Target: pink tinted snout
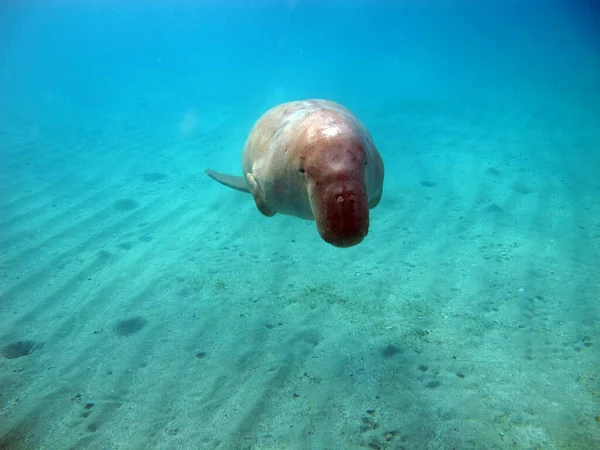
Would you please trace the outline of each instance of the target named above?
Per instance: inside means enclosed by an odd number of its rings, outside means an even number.
[[[325,241],[337,247],[349,247],[360,243],[368,233],[369,223],[369,213],[365,189],[359,185],[350,185],[330,190],[321,201],[321,210],[316,217],[319,232]]]

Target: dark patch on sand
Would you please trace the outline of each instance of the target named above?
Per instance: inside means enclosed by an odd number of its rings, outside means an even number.
[[[143,177],[144,181],[149,182],[156,182],[164,180],[167,176],[167,175],[163,173],[153,172],[151,173],[147,173],[143,174]]]
[[[382,351],[382,356],[385,358],[390,358],[402,352],[401,348],[397,346],[390,344],[386,346],[385,346]]]
[[[503,213],[504,211],[501,207],[495,204],[492,204],[488,206],[484,208],[483,207],[483,212],[486,213]]]
[[[26,340],[24,341],[18,341],[10,343],[4,346],[0,350],[0,354],[4,357],[8,359],[14,359],[29,355],[34,351],[42,347],[44,345],[35,341]]]
[[[115,202],[114,207],[117,211],[122,212],[124,212],[132,210],[138,207],[139,205],[135,200],[131,199],[120,199]]]
[[[485,172],[486,174],[498,177],[500,176],[500,172],[497,169],[493,167],[488,167]]]
[[[99,250],[96,255],[99,260],[106,261],[110,259],[113,255],[109,251],[105,250]]]
[[[115,333],[121,336],[130,336],[138,332],[147,325],[147,320],[140,316],[137,316],[132,318],[120,321],[114,328]]]
[[[512,185],[512,189],[516,192],[521,194],[528,195],[536,191],[532,188],[520,182],[517,182]]]

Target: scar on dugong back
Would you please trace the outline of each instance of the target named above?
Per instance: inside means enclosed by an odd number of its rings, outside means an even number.
[[[284,103],[272,108],[262,115],[251,130],[244,147],[242,158],[242,176],[222,174],[209,169],[205,172],[215,180],[231,188],[241,191],[251,193],[260,212],[266,216],[272,216],[279,213],[315,221],[319,233],[326,242],[338,247],[349,247],[360,243],[369,231],[369,210],[377,206],[382,196],[384,172],[383,161],[368,131],[350,111],[341,105],[328,100],[306,100]]]

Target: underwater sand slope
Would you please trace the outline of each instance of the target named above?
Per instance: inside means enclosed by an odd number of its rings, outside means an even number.
[[[3,164],[4,192],[0,201],[2,276],[0,304],[0,449],[113,448],[287,448],[481,448],[481,442],[489,448],[592,448],[598,441],[598,299],[597,262],[600,255],[597,160],[586,146],[595,135],[561,133],[560,121],[531,125],[526,111],[457,111],[389,102],[371,121],[390,174],[381,205],[373,213],[371,233],[359,247],[342,251],[322,244],[312,223],[286,217],[262,218],[245,195],[220,189],[201,174],[207,154],[197,157],[197,148],[211,145],[209,137],[157,151],[169,139],[167,130],[113,130],[114,138],[99,137],[82,156],[68,138],[40,136],[11,153]],[[212,144],[229,145],[226,127],[215,127]],[[562,151],[573,140],[582,143],[579,156]],[[541,144],[539,136],[553,136]]]

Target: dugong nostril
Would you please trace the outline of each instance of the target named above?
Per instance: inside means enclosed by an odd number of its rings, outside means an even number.
[[[345,202],[347,201],[352,202],[356,202],[356,198],[355,194],[352,193],[345,198],[345,196],[341,194],[339,194],[336,198],[336,203],[340,204]]]

